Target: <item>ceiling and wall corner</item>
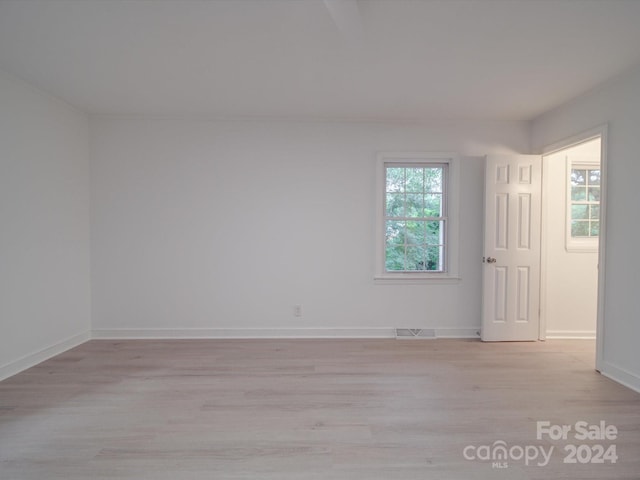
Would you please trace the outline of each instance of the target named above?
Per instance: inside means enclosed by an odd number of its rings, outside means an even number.
[[[639,2],[631,0],[590,1],[478,0],[427,1],[351,0],[135,1],[7,0],[0,2],[0,67],[92,114],[178,115],[222,118],[257,117],[376,120],[473,119],[528,120],[586,91],[640,61]]]

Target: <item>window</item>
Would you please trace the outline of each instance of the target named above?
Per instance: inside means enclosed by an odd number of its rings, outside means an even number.
[[[567,227],[567,250],[597,251],[600,228],[601,169],[599,163],[574,163],[568,162]]]
[[[600,179],[600,169],[578,168],[573,168],[570,175],[571,189],[571,236],[575,238],[580,237],[598,237],[599,233]]]
[[[377,265],[376,278],[388,280],[432,280],[454,279],[457,268],[457,217],[455,195],[452,190],[457,189],[457,163],[454,155],[442,154],[417,154],[383,154],[379,155],[378,176],[379,201]]]
[[[385,165],[386,186],[385,191],[385,268],[387,272],[416,271],[444,271],[444,256],[446,221],[444,214],[446,208],[443,188],[446,182],[447,164],[427,164],[407,165],[395,164],[397,165]]]

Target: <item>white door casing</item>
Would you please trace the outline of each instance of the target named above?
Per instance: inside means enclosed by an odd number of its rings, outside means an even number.
[[[539,331],[541,212],[542,157],[537,155],[497,155],[487,157],[485,180],[485,217],[483,281],[483,309],[481,335],[482,341],[532,341],[538,339]]]

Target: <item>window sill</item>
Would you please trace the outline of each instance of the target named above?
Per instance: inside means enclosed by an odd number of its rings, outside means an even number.
[[[396,274],[378,275],[374,276],[374,285],[420,285],[431,284],[454,285],[462,283],[460,277],[443,274],[434,274],[430,275],[410,274]]]

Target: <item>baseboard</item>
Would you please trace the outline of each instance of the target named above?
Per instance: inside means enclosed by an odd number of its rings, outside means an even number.
[[[586,330],[587,331],[577,330],[548,330],[546,334],[546,339],[596,339],[596,331]]]
[[[395,327],[381,328],[295,328],[235,329],[227,328],[159,329],[96,329],[90,332],[85,332],[74,336],[43,349],[24,356],[0,367],[0,381],[34,366],[52,357],[62,353],[91,339],[247,339],[265,339],[344,338],[372,338],[389,339],[396,338],[396,332]],[[478,328],[435,328],[435,338],[478,338]]]
[[[625,386],[639,393],[640,393],[640,376],[620,367],[605,361],[603,361],[601,367],[600,373],[608,378]]]
[[[267,339],[290,338],[392,338],[396,332],[390,328],[161,328],[139,329],[124,328],[120,329],[93,329],[91,338],[98,339],[196,339],[200,338],[211,339],[242,339],[263,338]]]
[[[5,379],[34,366],[52,357],[62,353],[87,341],[91,338],[91,334],[87,331],[69,338],[43,349],[24,356],[14,361],[8,363],[0,367],[0,381]]]
[[[92,338],[97,339],[195,339],[199,338],[216,339],[251,339],[268,338],[272,339],[293,338],[395,338],[395,328],[389,327],[381,328],[263,328],[219,328],[165,329],[96,329],[92,331]],[[457,329],[445,328],[436,330],[436,338],[477,338],[477,328],[463,328]]]
[[[449,338],[454,339],[458,338],[462,339],[469,338],[473,338],[477,339],[480,338],[480,327],[473,328],[436,328],[436,338]]]

